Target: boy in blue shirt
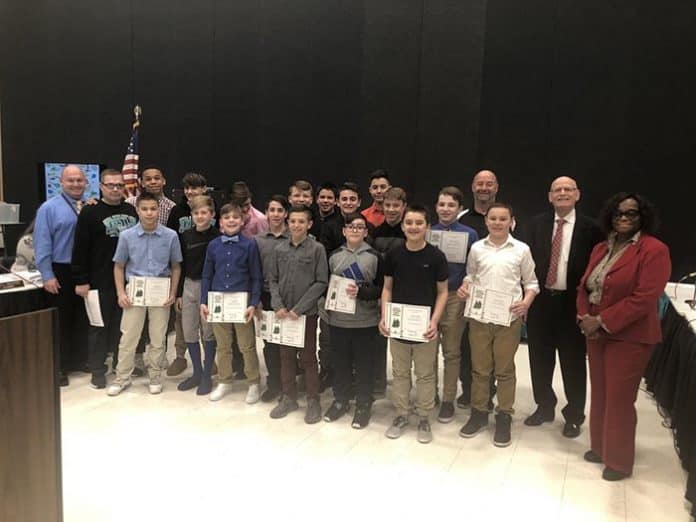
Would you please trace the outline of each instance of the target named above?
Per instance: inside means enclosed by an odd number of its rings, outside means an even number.
[[[157,394],[162,392],[161,363],[165,350],[166,334],[171,306],[175,301],[181,270],[182,255],[177,233],[158,223],[159,208],[157,198],[152,194],[145,192],[136,198],[136,211],[140,221],[138,225],[124,231],[120,234],[114,258],[114,277],[119,306],[123,309],[116,379],[107,391],[108,395],[116,396],[132,384],[130,379],[134,368],[136,346],[140,338],[146,315],[149,320],[149,342],[147,349],[150,366],[148,370],[150,381],[149,388],[150,394]],[[126,290],[126,282],[137,276],[152,277],[170,277],[169,297],[163,306],[133,307]]]
[[[248,405],[257,402],[260,397],[259,381],[259,362],[255,344],[256,340],[253,322],[254,313],[260,302],[263,281],[262,266],[256,242],[240,233],[244,223],[244,214],[240,206],[231,203],[223,206],[220,211],[220,228],[222,235],[213,240],[208,244],[201,282],[200,311],[204,319],[208,320],[208,292],[246,292],[248,296],[247,307],[244,316],[246,323],[212,323],[213,331],[217,344],[218,383],[209,397],[211,401],[218,401],[231,391],[234,378],[232,368],[232,340],[236,338],[244,360],[244,367],[249,386],[245,401]]]
[[[437,420],[443,423],[448,423],[454,419],[454,401],[456,396],[461,356],[460,345],[465,326],[465,322],[462,316],[464,301],[457,296],[457,291],[466,273],[466,267],[465,263],[448,262],[448,295],[447,304],[439,325],[441,346],[444,363],[444,377],[442,401]],[[436,231],[450,231],[468,234],[467,253],[473,243],[479,240],[476,230],[458,222],[457,217],[463,208],[463,194],[459,188],[454,186],[447,186],[440,190],[436,204],[436,211],[439,222],[430,228]],[[438,375],[436,358],[436,380]]]

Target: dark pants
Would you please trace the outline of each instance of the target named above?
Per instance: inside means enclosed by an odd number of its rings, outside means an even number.
[[[75,294],[75,284],[72,277],[70,264],[54,263],[53,268],[54,273],[61,287],[58,294],[48,294],[49,305],[54,306],[58,309],[59,326],[60,368],[62,372],[66,373],[70,371],[84,368],[87,362],[87,329],[88,323],[83,298]]]
[[[324,319],[320,319],[319,347],[319,351],[318,355],[320,367],[320,374],[329,378],[331,378],[333,374],[332,347],[331,342],[332,337],[331,334],[331,327]]]
[[[104,375],[106,371],[105,361],[107,353],[112,352],[113,356],[114,368],[118,359],[118,346],[121,334],[120,329],[122,310],[118,305],[116,293],[115,289],[111,288],[99,289],[99,300],[104,327],[100,327],[88,326],[88,345],[89,367],[92,375]]]
[[[537,297],[529,314],[528,325],[528,347],[531,376],[534,398],[539,407],[548,411],[553,411],[557,403],[557,398],[552,386],[557,350],[559,359],[565,394],[568,401],[562,412],[567,422],[582,424],[585,418],[584,414],[586,398],[586,352],[585,339],[577,326],[575,302],[567,292],[553,294],[544,289]]]
[[[388,338],[378,334],[375,340],[375,356],[374,360],[375,372],[375,379],[374,388],[375,392],[385,393],[387,383],[387,354]]]
[[[471,347],[469,337],[469,324],[467,320],[464,329],[460,346],[461,350],[460,369],[460,380],[462,388],[462,395],[469,403],[471,399],[472,379],[472,368]],[[489,386],[489,401],[496,395],[495,376],[491,374]]]
[[[635,455],[635,437],[637,418],[634,404],[636,400],[638,389],[652,352],[652,346],[643,344],[615,341],[604,338],[587,341],[591,387],[590,424],[591,449],[601,457],[604,464],[613,469],[628,474],[632,473]]]
[[[356,400],[356,405],[369,407],[372,403],[372,393],[374,385],[375,359],[375,344],[378,334],[377,327],[357,328],[346,328],[331,326],[333,374],[333,389],[335,400],[344,404],[350,400],[353,372],[355,368]]]
[[[299,352],[299,357],[305,372],[305,381],[306,393],[308,398],[319,398],[319,385],[318,364],[316,354],[316,340],[317,316],[306,316],[304,348],[299,349],[291,346],[280,345],[280,350],[281,388],[283,393],[293,399],[297,399],[297,389],[295,380],[297,365],[297,355]]]
[[[281,383],[280,370],[281,366],[280,359],[280,345],[266,341],[264,341],[264,345],[263,354],[266,367],[268,373],[266,385],[268,389],[275,391],[281,391]],[[264,310],[272,310],[270,303],[271,298],[269,293],[264,291],[261,295],[261,301]],[[234,358],[233,360],[233,368],[234,366]]]

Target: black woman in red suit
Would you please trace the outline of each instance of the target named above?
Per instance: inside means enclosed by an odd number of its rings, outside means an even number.
[[[654,209],[649,202],[637,194],[619,193],[608,200],[602,212],[601,224],[608,235],[607,240],[597,245],[592,252],[588,266],[578,288],[577,302],[578,324],[587,341],[591,389],[590,422],[591,449],[583,457],[590,462],[604,463],[603,478],[607,480],[620,480],[632,474],[635,455],[635,434],[637,419],[634,405],[638,389],[654,345],[661,340],[661,329],[658,314],[658,301],[672,272],[668,247],[653,236],[657,225]]]

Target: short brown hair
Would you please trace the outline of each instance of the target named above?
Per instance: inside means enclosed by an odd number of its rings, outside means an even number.
[[[100,174],[100,182],[104,183],[103,182],[105,177],[108,176],[123,176],[122,172],[116,169],[108,168],[103,170]]]
[[[313,195],[313,187],[311,183],[305,180],[295,180],[290,186],[288,190],[288,194],[291,194],[293,188],[302,191],[310,191]]]
[[[463,204],[463,200],[464,198],[463,193],[458,187],[454,186],[446,186],[441,189],[438,194],[438,200],[440,196],[451,196],[461,207]]]
[[[235,213],[242,217],[244,214],[240,205],[235,202],[224,204],[220,210],[220,217],[224,216],[231,213]]]
[[[214,205],[213,200],[210,196],[202,195],[198,195],[191,199],[189,203],[189,207],[192,212],[202,207],[208,207],[211,212],[214,212]]]
[[[390,187],[384,194],[384,200],[397,200],[401,201],[405,203],[407,202],[407,196],[405,190],[399,187]]]

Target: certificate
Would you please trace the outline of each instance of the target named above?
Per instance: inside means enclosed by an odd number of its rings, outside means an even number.
[[[355,285],[355,280],[331,274],[325,304],[325,310],[335,311],[350,314],[355,314],[356,308],[356,298],[352,297],[347,294],[347,289],[349,285]]]
[[[400,339],[421,342],[428,342],[424,335],[429,326],[431,312],[431,308],[427,306],[412,305],[393,303],[386,303],[386,315],[385,323],[389,330],[389,336]]]
[[[103,319],[100,306],[99,295],[99,290],[93,289],[88,291],[88,295],[84,299],[85,308],[88,319],[91,326],[100,327],[104,327]]]
[[[273,311],[263,311],[261,319],[255,318],[257,335],[265,341],[298,348],[304,348],[306,316],[302,315],[296,320],[288,318],[284,319],[278,319]]]
[[[127,292],[133,306],[164,306],[164,303],[169,299],[170,287],[170,278],[166,277],[149,277],[135,276],[130,279],[127,286]]]
[[[208,293],[208,309],[209,313],[208,318],[208,323],[246,323],[244,315],[248,306],[248,296],[247,292],[218,292],[212,291]]]
[[[463,232],[436,230],[429,230],[426,236],[427,241],[431,244],[436,247],[444,253],[447,261],[453,263],[465,263],[466,261],[469,236],[468,232]]]
[[[506,326],[509,326],[512,320],[512,315],[510,308],[514,299],[513,295],[498,291],[484,288],[476,285],[470,285],[469,288],[470,295],[465,304],[463,315],[467,317],[483,323],[489,323]]]

